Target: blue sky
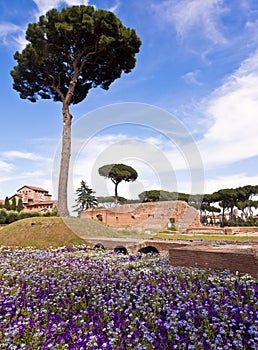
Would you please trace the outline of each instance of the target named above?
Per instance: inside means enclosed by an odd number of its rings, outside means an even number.
[[[93,89],[81,104],[70,107],[73,115],[73,150],[71,170],[71,184],[69,188],[71,196],[83,178],[100,195],[112,194],[113,186],[96,174],[98,167],[109,162],[122,162],[135,167],[139,174],[138,180],[132,184],[120,185],[120,196],[135,197],[143,190],[160,188],[185,192],[200,192],[211,193],[222,188],[257,184],[258,172],[258,2],[254,0],[168,0],[93,1],[0,0],[1,109],[0,180],[0,199],[13,194],[24,184],[44,187],[55,195],[59,148],[62,129],[61,103],[39,100],[36,104],[20,99],[18,93],[12,89],[12,80],[9,72],[16,63],[13,59],[14,52],[23,48],[25,44],[25,31],[28,24],[34,22],[49,9],[81,4],[90,5],[113,11],[127,27],[135,28],[142,41],[142,46],[137,58],[136,68],[113,83],[108,91]]]

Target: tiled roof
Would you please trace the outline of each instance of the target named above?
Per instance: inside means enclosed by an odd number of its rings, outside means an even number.
[[[27,185],[23,186],[16,191],[18,191],[25,187],[32,189],[32,190],[44,192],[48,193],[48,191],[42,188],[33,186],[32,186]]]
[[[22,198],[22,195],[18,193],[17,193],[12,196],[8,198],[10,200],[15,197],[19,197]]]

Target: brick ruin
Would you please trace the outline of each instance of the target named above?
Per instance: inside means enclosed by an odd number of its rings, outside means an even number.
[[[139,231],[146,230],[158,230],[172,228],[181,232],[185,232],[188,228],[195,227],[201,227],[200,219],[198,211],[183,201],[165,201],[161,202],[152,202],[132,204],[126,204],[114,207],[109,209],[102,207],[91,208],[81,213],[81,217],[91,218],[100,221],[113,228],[128,228]]]
[[[205,247],[203,246],[186,246],[169,249],[169,261],[172,266],[191,267],[196,267],[219,270],[229,270],[234,273],[237,272],[257,276],[258,272],[258,245],[254,243],[251,247],[239,246],[225,246],[215,247],[211,245]]]

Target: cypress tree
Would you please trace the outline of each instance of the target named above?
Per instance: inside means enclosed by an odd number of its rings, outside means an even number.
[[[23,205],[22,200],[23,199],[19,198],[17,207],[17,211],[19,212],[23,210]]]
[[[4,208],[7,210],[11,210],[11,206],[9,200],[8,196],[7,198],[6,196],[4,204]]]
[[[17,211],[15,210],[17,210],[17,204],[15,196],[14,198],[13,196],[11,206],[11,210]]]

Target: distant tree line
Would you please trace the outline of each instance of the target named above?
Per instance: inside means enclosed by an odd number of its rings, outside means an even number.
[[[194,207],[200,211],[202,223],[207,223],[207,218],[210,217],[210,223],[215,223],[216,214],[221,213],[221,219],[220,226],[242,226],[244,225],[249,226],[258,225],[254,217],[254,209],[258,209],[258,201],[254,197],[258,195],[258,186],[246,185],[246,186],[235,188],[230,188],[222,189],[211,194],[194,194],[196,195],[178,192],[171,192],[163,190],[155,190],[145,191],[139,194],[139,199],[133,200],[127,200],[123,197],[119,197],[118,203],[122,204],[146,202],[169,201],[179,200],[187,202],[189,205]],[[97,197],[98,203],[108,207],[112,207],[115,201],[114,197]],[[236,216],[234,209],[240,210],[242,214],[241,217]],[[225,216],[226,211],[229,212],[229,221]]]
[[[19,212],[23,210],[23,205],[22,200],[23,199],[19,198],[18,203],[15,197],[13,197],[11,201],[10,201],[8,197],[6,197],[4,203],[0,203],[0,209],[3,208],[7,209],[5,210],[10,210],[17,211]]]
[[[258,194],[258,185],[254,186],[250,185],[245,186],[236,188],[230,188],[222,189],[211,194],[207,194],[203,196],[202,204],[200,209],[204,212],[211,212],[214,207],[213,204],[218,205],[222,213],[221,226],[231,226],[250,225],[252,226],[256,224],[254,218],[254,209],[258,209],[258,202],[255,198]],[[238,217],[234,212],[235,208],[242,212],[242,217]],[[225,213],[227,210],[229,213],[229,220],[225,220]]]

